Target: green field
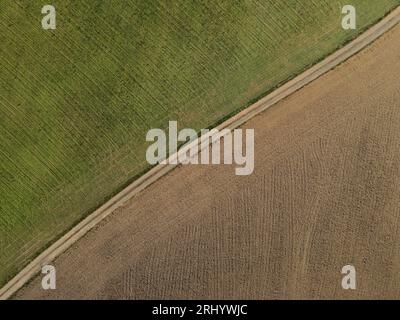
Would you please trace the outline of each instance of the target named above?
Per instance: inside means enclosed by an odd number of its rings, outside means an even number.
[[[236,112],[281,83],[327,55],[380,18],[397,4],[400,0],[360,0],[212,1],[190,1],[54,0],[50,1],[2,0],[0,4],[0,226],[0,286],[4,283],[45,247],[148,168],[145,158],[146,143],[145,136],[148,129],[167,126],[169,120],[177,120],[181,127],[203,128],[211,126],[225,117]],[[355,32],[341,29],[341,6],[352,3],[357,8],[358,28]],[[41,29],[41,7],[49,2],[57,8],[57,30]]]

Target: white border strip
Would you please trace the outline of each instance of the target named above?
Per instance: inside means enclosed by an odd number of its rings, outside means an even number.
[[[157,165],[152,169],[131,184],[91,214],[44,251],[23,269],[0,290],[0,300],[4,300],[9,298],[28,282],[34,275],[40,272],[42,265],[49,263],[66,250],[106,217],[132,197],[136,195],[151,184],[175,168],[178,165]],[[231,130],[238,127],[260,113],[293,93],[340,64],[370,44],[384,33],[392,28],[400,22],[400,6],[378,23],[351,42],[325,59],[288,82],[279,88],[221,124],[216,128],[220,130],[227,128]],[[200,143],[203,137],[199,137],[193,143]],[[176,152],[168,159],[172,159],[178,157]]]

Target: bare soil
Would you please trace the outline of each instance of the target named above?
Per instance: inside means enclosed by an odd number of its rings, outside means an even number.
[[[244,128],[255,128],[255,172],[249,176],[234,176],[234,166],[186,166],[177,168],[116,211],[54,262],[57,269],[57,291],[42,291],[39,276],[17,294],[18,299],[82,299],[86,298],[145,299],[190,299],[195,298],[254,299],[400,298],[400,25],[342,65],[245,124]],[[357,290],[343,290],[341,268],[348,264],[354,265],[357,272]]]

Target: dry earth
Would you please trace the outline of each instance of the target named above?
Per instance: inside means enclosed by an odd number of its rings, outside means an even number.
[[[144,192],[119,209],[54,262],[57,269],[57,290],[49,292],[42,291],[38,277],[16,295],[21,299],[62,298],[115,298],[119,299],[178,298],[231,298],[235,299],[300,298],[322,299],[331,298],[400,298],[400,25],[365,50],[329,73],[247,123],[244,128],[256,128],[256,166],[253,175],[245,177],[235,176],[233,166],[194,166],[180,167],[151,186]],[[342,290],[341,285],[341,267],[352,263],[357,269],[357,290]]]

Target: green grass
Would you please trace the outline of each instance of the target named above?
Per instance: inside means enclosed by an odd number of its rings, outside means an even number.
[[[54,0],[49,2],[57,7],[57,31],[45,31],[41,27],[43,1],[1,0],[0,5],[0,278],[0,286],[31,260],[36,254],[149,167],[145,160],[145,134],[150,128],[167,127],[169,120],[178,120],[179,125],[198,129],[211,126],[227,115],[235,112],[333,51],[399,4],[400,0],[348,0],[224,1],[162,1],[82,0],[78,1]],[[358,30],[345,32],[341,27],[341,7],[349,2],[358,9]]]

